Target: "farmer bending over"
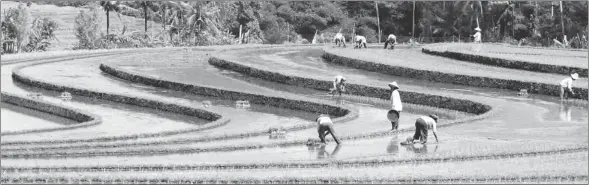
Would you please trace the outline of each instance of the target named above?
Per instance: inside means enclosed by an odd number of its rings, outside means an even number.
[[[333,127],[333,123],[329,116],[325,114],[321,114],[316,120],[318,124],[318,131],[319,137],[322,143],[325,144],[326,144],[325,137],[327,134],[331,134],[335,141],[339,146],[340,142],[335,132]]]
[[[560,89],[560,96],[561,100],[566,99],[568,100],[569,96],[575,94],[572,89],[573,83],[573,81],[577,80],[579,77],[580,76],[576,73],[572,73],[571,76],[561,81],[560,84],[561,88]]]
[[[343,44],[344,47],[346,47],[345,40],[345,36],[344,38],[343,34],[339,33],[337,33],[334,38],[334,39],[336,46],[338,46],[339,48],[340,44]]]
[[[393,48],[394,50],[394,47],[396,43],[396,36],[394,34],[390,34],[387,39],[384,46],[384,49],[387,49],[387,46],[390,45],[392,50]]]
[[[358,35],[354,37],[356,44],[355,48],[361,48],[363,45],[365,49],[366,47],[367,49],[366,42],[366,38],[363,36]]]
[[[397,83],[395,82],[393,82],[387,85],[391,88],[392,93],[391,94],[390,101],[391,99],[391,107],[392,107],[390,112],[391,112],[394,114],[396,114],[396,120],[390,120],[392,125],[392,130],[398,130],[399,123],[398,122],[398,121],[400,117],[400,113],[402,110],[402,104],[399,92],[398,91],[399,87]]]
[[[335,95],[336,91],[341,97],[341,93],[346,91],[345,88],[345,83],[346,79],[342,76],[341,75],[337,75],[334,80],[333,85],[332,91],[332,95]]]
[[[415,123],[415,128],[416,128],[414,136],[412,137],[407,138],[407,144],[412,144],[416,141],[414,140],[419,140],[423,144],[427,143],[428,133],[428,129],[431,127],[437,143],[438,141],[437,131],[436,127],[437,127],[438,118],[435,114],[431,114],[428,116],[422,116],[417,119]]]

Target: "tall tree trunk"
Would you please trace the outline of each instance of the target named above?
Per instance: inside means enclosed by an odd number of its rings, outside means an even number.
[[[560,10],[561,14],[560,19],[561,19],[561,23],[563,38],[563,43],[567,42],[564,40],[566,40],[566,36],[564,24],[564,16],[563,7],[563,3],[564,2],[560,1]]]
[[[145,31],[147,34],[148,27],[148,23],[147,19],[148,21],[147,12],[147,2],[144,2],[144,23]]]
[[[162,16],[163,22],[162,26],[163,24],[163,29],[164,31],[166,30],[166,26],[167,20],[166,22],[167,7],[163,6],[163,11]]]
[[[413,2],[413,10],[412,14],[413,12],[412,20],[412,24],[413,22],[412,27],[412,33],[411,37],[413,38],[415,37],[414,32],[415,34],[414,30],[415,31],[414,27],[415,29],[415,2],[416,4],[415,0]]]
[[[377,17],[377,21],[378,29],[377,31],[379,35],[378,38],[379,39],[378,42],[379,44],[381,41],[381,35],[382,35],[380,27],[380,21],[378,8],[378,4],[375,0],[375,5]]]
[[[110,20],[109,17],[109,10],[107,9],[106,11],[107,27],[106,26],[107,30],[107,36],[109,33]]]

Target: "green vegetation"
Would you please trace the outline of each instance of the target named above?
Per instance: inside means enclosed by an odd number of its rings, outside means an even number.
[[[77,16],[74,27],[80,41],[76,48],[96,49],[101,48],[154,47],[167,45],[182,46],[234,44],[239,43],[266,43],[270,44],[324,42],[330,42],[334,32],[342,31],[349,41],[354,34],[364,35],[371,42],[383,41],[387,35],[392,33],[398,36],[400,42],[407,42],[410,37],[415,37],[417,42],[441,42],[459,39],[465,41],[469,41],[475,27],[481,27],[484,42],[507,42],[520,45],[547,46],[557,45],[562,47],[587,48],[587,1],[565,1],[561,3],[540,2],[485,1],[477,2],[463,1],[441,2],[373,2],[369,1],[353,2],[301,2],[267,1],[245,2],[236,1],[216,2],[149,1],[145,2],[110,1],[88,2],[46,1],[38,4],[52,4],[63,7],[73,6],[85,11]],[[16,44],[20,50],[22,45],[27,45],[28,37],[27,30],[30,18],[27,6],[36,6],[28,3],[18,7],[22,19],[6,20],[6,25],[13,25],[13,30],[21,31],[6,38],[17,40]],[[48,46],[48,40],[52,39],[51,30],[57,29],[57,24],[43,16],[39,18],[44,25],[37,28],[47,35],[33,40],[44,44],[31,43],[27,51],[45,50]],[[111,14],[116,15],[122,22],[121,15],[142,19],[142,23],[132,24],[123,23],[117,32],[112,31]],[[98,24],[107,30],[98,29]],[[148,27],[148,21],[153,21],[152,25]],[[88,30],[98,30],[94,34]],[[101,17],[106,14],[105,22]],[[129,33],[133,29],[138,31]]]

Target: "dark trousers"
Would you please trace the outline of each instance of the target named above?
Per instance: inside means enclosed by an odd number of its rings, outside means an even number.
[[[325,138],[328,134],[331,134],[337,144],[340,144],[340,141],[336,134],[332,124],[331,123],[328,123],[324,124],[320,124],[318,128],[318,131],[319,137],[322,143],[326,143]]]
[[[425,143],[427,142],[428,134],[428,127],[426,122],[422,119],[417,119],[416,123],[415,124],[415,129],[416,127],[415,133],[413,137],[413,140],[419,140],[423,143]]]
[[[390,110],[392,111],[396,114],[398,118],[397,121],[393,122],[391,122],[392,126],[392,130],[398,130],[399,123],[400,117],[400,112],[394,110]]]
[[[335,41],[337,47],[338,46],[339,48],[340,44],[344,44],[343,45],[345,48],[346,46],[345,42],[341,39],[336,39],[336,43]]]
[[[387,46],[390,45],[392,50],[393,48],[394,50],[394,45],[395,41],[393,40],[387,40],[384,45],[384,49],[387,49]]]
[[[356,42],[356,47],[358,48],[362,48],[363,45],[365,49],[366,47],[367,49],[366,43],[364,43],[360,41]]]
[[[561,99],[565,99],[568,100],[570,96],[571,97],[572,96],[572,92],[567,88],[563,87],[561,87],[560,92]]]

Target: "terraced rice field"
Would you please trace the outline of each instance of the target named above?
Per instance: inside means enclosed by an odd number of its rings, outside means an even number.
[[[58,103],[102,116],[101,124],[91,127],[43,133],[2,136],[2,183],[228,183],[481,183],[587,183],[587,101],[562,102],[553,96],[532,94],[528,97],[519,97],[514,91],[458,85],[390,75],[385,72],[371,72],[326,61],[322,56],[327,51],[341,55],[374,62],[454,73],[472,73],[499,78],[507,77],[546,82],[545,76],[511,69],[494,68],[422,54],[417,48],[389,50],[375,49],[354,50],[324,46],[244,46],[150,49],[122,53],[108,52],[69,57],[65,55],[42,59],[15,58],[2,65],[2,91],[23,95],[32,92],[42,92],[45,101]],[[477,102],[493,107],[490,111],[479,115],[405,102],[400,121],[400,132],[392,132],[385,115],[390,107],[388,100],[357,95],[331,96],[322,90],[303,86],[331,80],[337,73],[346,76],[348,83],[386,89],[386,84],[396,80],[400,85],[402,95],[415,92]],[[58,98],[60,91],[35,87],[18,79],[19,74],[36,81],[100,93],[173,104],[216,113],[229,120],[223,124],[194,116],[106,100],[103,96],[89,97],[74,93],[71,101],[64,102]],[[248,94],[288,99],[340,107],[350,110],[346,116],[336,118],[335,129],[344,144],[336,146],[332,139],[327,146],[305,146],[307,140],[317,138],[314,120],[320,112],[308,107],[296,110],[283,103],[271,104],[269,98],[257,99]],[[398,144],[412,135],[415,118],[432,113],[440,114],[440,143],[430,136],[428,143],[407,146]],[[277,127],[289,128],[284,139],[271,139],[266,130]],[[227,61],[235,66],[242,65],[250,68],[246,71],[216,64],[211,58]],[[285,83],[278,76],[265,78],[254,75],[253,70],[259,74],[267,72],[291,76]],[[173,85],[143,81],[128,74],[177,83]],[[235,102],[250,97],[251,107],[239,107]],[[203,91],[196,87],[212,88]],[[300,76],[307,81],[297,81]]]

